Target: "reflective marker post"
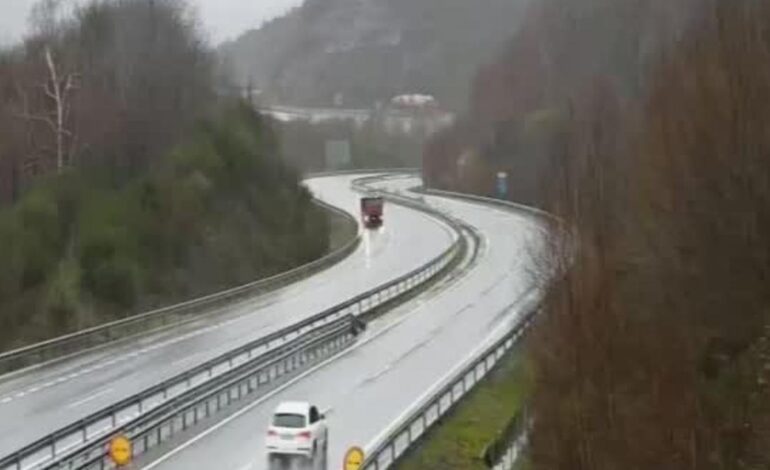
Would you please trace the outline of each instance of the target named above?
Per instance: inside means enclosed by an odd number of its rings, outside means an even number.
[[[503,171],[497,173],[496,185],[497,193],[497,197],[500,199],[507,199],[508,193],[508,173]]]
[[[343,470],[359,470],[364,462],[364,451],[359,447],[351,447],[345,454],[344,462],[344,466]]]
[[[117,436],[110,441],[109,448],[109,454],[114,463],[119,467],[125,466],[131,463],[132,457],[132,445],[130,440],[123,436]]]

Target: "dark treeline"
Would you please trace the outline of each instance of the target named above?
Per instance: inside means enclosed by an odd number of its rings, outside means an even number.
[[[61,17],[57,0],[42,0],[33,14],[33,34],[20,46],[3,54],[0,64],[0,154],[8,175],[3,178],[5,192],[15,197],[38,175],[60,171],[69,166],[96,165],[119,170],[104,172],[117,183],[151,167],[161,154],[177,142],[184,129],[213,105],[212,84],[212,55],[199,37],[194,21],[181,1],[127,1],[95,2],[77,11],[75,19]]]
[[[360,125],[352,120],[333,120],[313,123],[302,120],[287,122],[275,122],[273,126],[281,144],[282,155],[290,164],[306,172],[321,171],[332,169],[420,167],[422,146],[427,138],[427,132],[421,129],[411,133],[397,132],[387,132],[375,118]],[[338,168],[332,168],[326,160],[326,144],[333,141],[346,141],[349,145],[350,161]]]
[[[575,100],[591,87],[610,87],[621,102],[638,100],[644,92],[644,72],[657,58],[662,47],[676,40],[689,16],[691,0],[612,1],[608,0],[545,0],[531,4],[516,33],[496,60],[482,67],[477,73],[472,87],[468,113],[457,124],[434,139],[425,151],[424,175],[433,186],[452,187],[479,193],[493,193],[495,173],[502,170],[509,172],[509,194],[517,201],[542,206],[546,203],[550,175],[548,170],[573,117]]]
[[[540,205],[559,215],[566,225],[554,227],[543,273],[555,276],[529,350],[537,375],[531,406],[535,419],[529,455],[531,468],[577,470],[652,469],[758,469],[770,466],[769,320],[770,284],[770,135],[767,131],[770,91],[770,6],[763,1],[671,0],[546,0],[533,4],[523,26],[499,61],[483,68],[476,79],[470,115],[432,142],[425,156],[426,177],[431,184],[484,193],[493,192],[495,171],[506,170],[511,174],[510,194],[518,201]]]
[[[770,140],[767,133],[770,57],[770,9],[766,3],[749,0],[733,2],[701,2],[680,41],[664,50],[643,76],[646,88],[637,102],[624,102],[615,88],[597,83],[576,107],[555,180],[559,189],[553,206],[578,233],[577,254],[568,275],[552,289],[534,355],[540,367],[540,383],[534,406],[539,419],[533,441],[533,459],[539,468],[587,469],[644,468],[716,469],[767,468],[769,463],[768,324],[770,255]],[[554,244],[559,265],[568,257],[563,239]]]
[[[299,175],[279,159],[278,139],[266,122],[247,106],[218,100],[214,94],[215,61],[184,2],[172,0],[98,0],[76,10],[74,17],[60,17],[55,0],[45,0],[34,10],[34,30],[23,44],[2,53],[0,60],[0,256],[4,265],[0,278],[0,347],[5,348],[70,331],[141,310],[243,283],[314,259],[326,250],[328,229],[324,214],[312,204],[310,194],[299,185]]]

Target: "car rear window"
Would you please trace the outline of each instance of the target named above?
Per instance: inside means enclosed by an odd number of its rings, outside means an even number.
[[[295,414],[275,414],[273,421],[273,425],[277,427],[292,428],[301,428],[305,427],[305,418],[303,415]]]

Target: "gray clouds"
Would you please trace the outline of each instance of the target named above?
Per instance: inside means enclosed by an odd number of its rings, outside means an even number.
[[[224,40],[231,39],[248,29],[259,27],[263,21],[270,19],[301,3],[304,0],[187,0],[189,4],[196,8],[202,24],[213,43],[218,43]],[[7,44],[21,39],[27,30],[28,24],[28,16],[31,8],[38,0],[0,0],[0,44]],[[73,4],[76,0],[65,0],[66,3]]]

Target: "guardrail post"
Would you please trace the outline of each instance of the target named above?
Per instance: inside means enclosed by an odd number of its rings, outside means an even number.
[[[158,423],[155,427],[141,432],[147,449],[154,434],[161,443],[164,426],[171,426],[165,432],[173,434],[178,431],[177,423],[185,430],[190,426],[190,421],[197,422],[202,414],[210,416],[223,407],[223,402],[232,403],[260,386],[264,376],[267,383],[296,370],[311,359],[318,360],[335,353],[355,339],[358,332],[355,321],[360,319],[355,316],[355,312],[362,313],[370,311],[401,293],[419,285],[448,264],[452,253],[445,252],[441,257],[399,279],[371,291],[344,308],[328,311],[328,315],[297,328],[287,329],[270,338],[247,350],[239,350],[251,365],[251,358],[263,352],[272,353],[276,346],[283,348],[289,340],[293,341],[308,333],[313,341],[294,351],[292,344],[286,352],[280,351],[281,357],[270,354],[271,362],[265,365],[254,374],[254,368],[250,371],[246,382],[229,382],[225,388],[217,381],[217,388],[209,395],[198,398],[189,417],[189,408],[176,408],[177,400],[168,401],[170,396],[178,396],[172,392],[185,383],[188,390],[194,387],[197,377],[207,377],[212,380],[218,380],[217,372],[225,363],[232,372],[244,364],[235,356],[227,356],[212,362],[196,376],[186,375],[179,378],[147,398],[157,397],[159,392],[166,404],[175,408],[170,421]],[[391,460],[395,461],[398,447],[394,442],[389,445]],[[411,443],[417,432],[410,427],[404,436]],[[119,425],[118,414],[114,412],[110,415],[113,428]],[[88,442],[88,454],[91,458],[97,445]],[[88,440],[87,424],[82,429],[84,442]],[[100,459],[98,464],[109,467],[111,463],[106,459]],[[315,340],[317,328],[323,332],[323,339]],[[140,397],[138,404],[139,414],[143,414],[143,405]],[[382,468],[377,461],[366,468]],[[51,442],[51,453],[56,453],[56,442]],[[346,322],[335,323],[346,315],[350,315]],[[387,454],[382,448],[377,454],[384,458]],[[336,328],[332,331],[325,328],[333,323]],[[227,397],[222,398],[221,392],[226,389]],[[91,468],[95,468],[96,461],[91,459]],[[152,410],[156,406],[144,406]],[[427,418],[422,414],[423,424]],[[389,466],[384,459],[384,466]],[[143,452],[137,448],[136,453]],[[459,251],[454,247],[453,252]],[[255,380],[254,387],[251,380]]]

